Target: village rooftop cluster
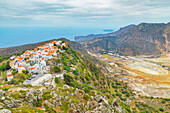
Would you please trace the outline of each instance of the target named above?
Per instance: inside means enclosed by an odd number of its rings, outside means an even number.
[[[62,41],[58,40],[60,41],[54,41],[52,42],[36,48],[33,49],[35,50],[29,50],[25,51],[22,55],[16,57],[16,56],[11,57],[12,61],[10,63],[11,68],[9,71],[8,69],[7,76],[7,80],[10,81],[12,80],[14,75],[12,75],[12,71],[11,69],[16,69],[15,70],[19,73],[22,73],[24,69],[29,71],[29,73],[36,74],[40,72],[45,73],[50,73],[50,66],[47,66],[46,61],[52,59],[52,58],[57,56],[58,52],[62,52],[66,51],[62,48],[66,47],[64,48],[68,47],[68,43],[66,41]]]

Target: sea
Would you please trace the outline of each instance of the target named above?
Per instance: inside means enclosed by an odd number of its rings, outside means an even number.
[[[74,41],[74,37],[77,36],[87,35],[92,34],[101,34],[105,33],[102,28],[91,28],[73,27],[0,27],[0,48],[5,48],[9,47],[18,46],[26,44],[35,43],[52,39],[64,38],[68,39],[72,41]]]

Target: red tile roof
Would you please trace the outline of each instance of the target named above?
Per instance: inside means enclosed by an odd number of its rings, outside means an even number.
[[[14,75],[9,75],[6,77],[12,77]]]

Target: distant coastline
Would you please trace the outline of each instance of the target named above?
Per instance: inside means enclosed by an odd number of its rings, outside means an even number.
[[[115,30],[111,29],[105,29],[102,31],[107,32],[113,32]]]

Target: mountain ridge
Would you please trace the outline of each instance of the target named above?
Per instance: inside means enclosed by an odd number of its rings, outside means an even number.
[[[134,56],[139,55],[157,55],[169,50],[169,46],[170,46],[169,42],[170,40],[170,34],[169,32],[170,26],[169,22],[168,24],[162,23],[142,23],[138,25],[137,25],[126,30],[125,30],[117,35],[116,40],[114,35],[107,38],[113,38],[115,39],[114,41],[116,42],[111,42],[106,38],[108,37],[107,36],[94,39],[91,41],[86,42],[87,47],[86,47],[87,49],[99,52],[103,51],[109,52],[120,53],[126,55]],[[102,43],[106,41],[107,40],[108,40],[108,44],[106,48],[104,45],[106,44]]]

